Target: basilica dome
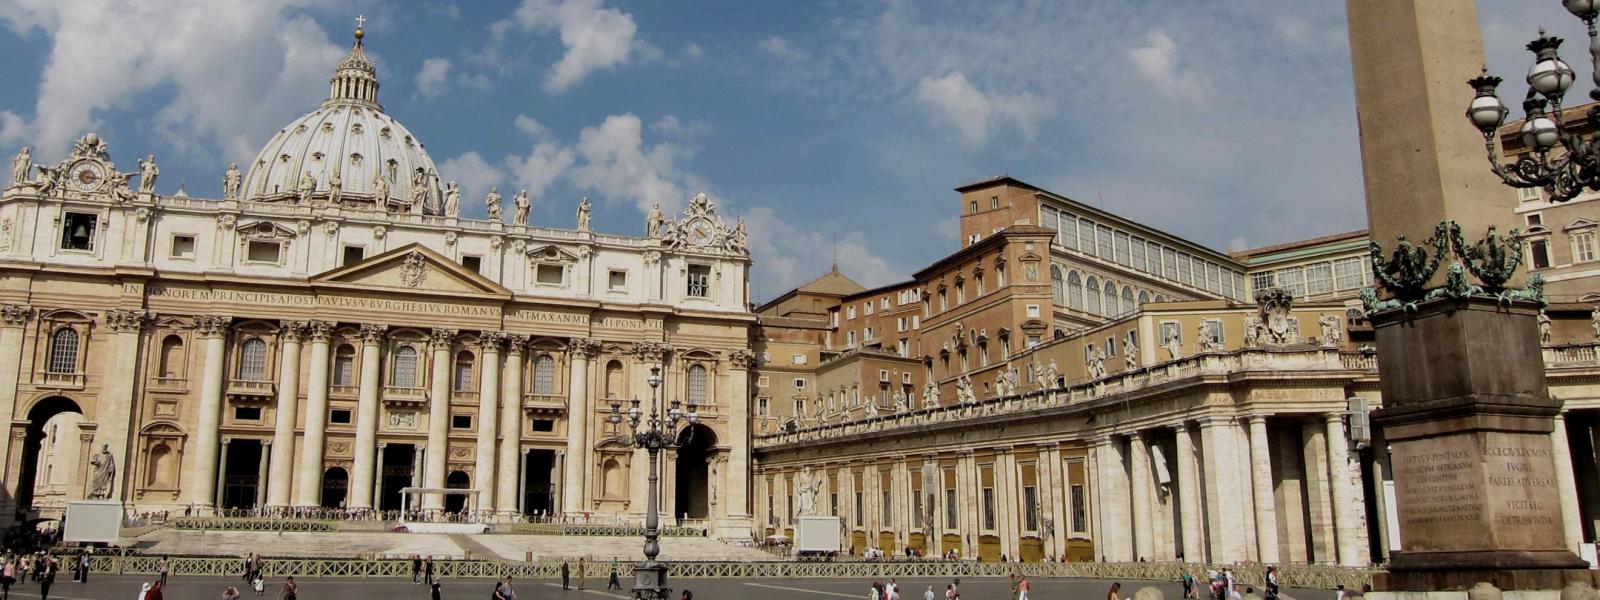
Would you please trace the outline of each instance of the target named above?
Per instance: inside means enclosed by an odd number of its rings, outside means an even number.
[[[319,108],[299,118],[275,134],[249,166],[241,187],[241,195],[248,200],[297,202],[306,196],[304,187],[313,186],[310,197],[316,201],[335,199],[344,204],[365,204],[375,209],[430,214],[439,214],[439,186],[435,164],[422,145],[403,125],[386,114],[377,100],[378,84],[374,63],[365,55],[362,44],[363,31],[357,28],[355,42],[350,54],[340,61],[330,82],[330,96]],[[382,193],[384,198],[373,206],[376,193]]]

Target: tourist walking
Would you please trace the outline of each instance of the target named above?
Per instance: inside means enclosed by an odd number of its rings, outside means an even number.
[[[1189,572],[1185,571],[1180,575],[1180,581],[1182,585],[1182,597],[1186,599],[1193,598],[1194,586],[1194,578]]]
[[[17,560],[13,557],[8,555],[5,559],[3,565],[0,565],[0,590],[3,590],[3,596],[0,600],[9,600],[9,593],[11,586],[16,580]]]
[[[881,595],[879,588],[880,588],[880,583],[875,581],[869,587],[868,600],[884,600]]]
[[[1266,571],[1265,584],[1265,595],[1266,600],[1277,600],[1279,596],[1279,580],[1276,566],[1269,566]]]
[[[87,583],[90,571],[90,559],[86,550],[80,552],[77,558],[77,578],[78,583]]]
[[[927,588],[923,597],[923,600],[936,600],[935,593],[932,586],[930,584]]]
[[[148,584],[148,589],[145,593],[144,600],[164,600],[164,584],[159,581],[152,584]]]
[[[298,586],[293,577],[289,576],[286,580],[281,589],[279,595],[279,600],[297,600]]]
[[[441,600],[441,584],[438,582],[429,582],[430,592],[430,600]]]
[[[167,581],[170,573],[170,562],[168,558],[164,556],[158,562],[159,582],[164,585]]]
[[[434,574],[434,560],[430,554],[423,562],[424,578],[425,583],[432,585],[435,581]]]
[[[413,585],[419,585],[421,576],[422,562],[420,555],[415,555],[414,553],[412,560],[412,575]]]
[[[577,589],[581,591],[586,589],[586,568],[587,562],[586,557],[580,557],[578,564],[578,587]]]
[[[241,595],[240,591],[234,586],[228,586],[223,592],[222,596],[223,600],[238,600]]]
[[[1029,600],[1030,583],[1029,582],[1025,575],[1023,575],[1017,585],[1017,600]]]
[[[1121,587],[1120,582],[1114,582],[1108,591],[1107,600],[1120,600],[1120,591]]]
[[[564,561],[561,566],[562,590],[570,590],[570,568],[568,563]]]
[[[614,557],[611,562],[610,570],[607,587],[607,590],[621,590],[618,568],[616,559]]]
[[[506,576],[500,589],[500,600],[515,600],[516,596],[513,586],[513,578],[510,576]]]
[[[44,560],[39,575],[41,600],[48,600],[49,590],[55,580],[57,567],[54,559],[47,556]]]

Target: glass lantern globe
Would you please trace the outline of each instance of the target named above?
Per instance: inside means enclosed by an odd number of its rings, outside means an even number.
[[[1563,6],[1572,14],[1582,19],[1586,20],[1595,18],[1597,13],[1597,0],[1563,0]]]
[[[1470,104],[1466,114],[1472,122],[1474,126],[1486,135],[1492,135],[1504,122],[1510,111],[1497,96],[1491,94],[1475,97]]]
[[[1521,136],[1524,144],[1533,149],[1541,151],[1550,149],[1559,142],[1559,131],[1554,121],[1545,115],[1539,115],[1526,120],[1521,130]]]
[[[1557,98],[1564,94],[1574,81],[1575,73],[1565,62],[1553,56],[1537,62],[1530,68],[1527,77],[1527,81],[1532,88],[1542,95],[1552,98]]]

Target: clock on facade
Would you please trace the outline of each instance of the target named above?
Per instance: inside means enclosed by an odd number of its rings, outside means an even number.
[[[711,221],[703,217],[692,220],[688,225],[688,239],[693,245],[700,246],[711,245],[715,234],[715,227]]]
[[[85,192],[92,191],[99,188],[105,176],[104,169],[99,163],[88,160],[77,162],[70,170],[68,176],[68,181],[76,190]]]

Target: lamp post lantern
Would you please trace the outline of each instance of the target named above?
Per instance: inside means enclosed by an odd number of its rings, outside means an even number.
[[[659,486],[659,455],[662,450],[676,445],[674,433],[679,422],[684,421],[692,425],[698,422],[697,406],[691,401],[683,411],[678,401],[673,400],[664,415],[660,410],[659,386],[662,382],[659,367],[652,367],[647,381],[651,389],[651,403],[648,417],[644,415],[638,399],[634,398],[625,414],[620,402],[612,402],[608,422],[619,426],[626,418],[632,435],[627,438],[630,445],[647,450],[649,458],[647,507],[645,515],[644,562],[634,566],[635,586],[632,591],[635,600],[668,600],[672,591],[667,586],[667,565],[656,560],[659,553],[659,518],[658,514]]]

